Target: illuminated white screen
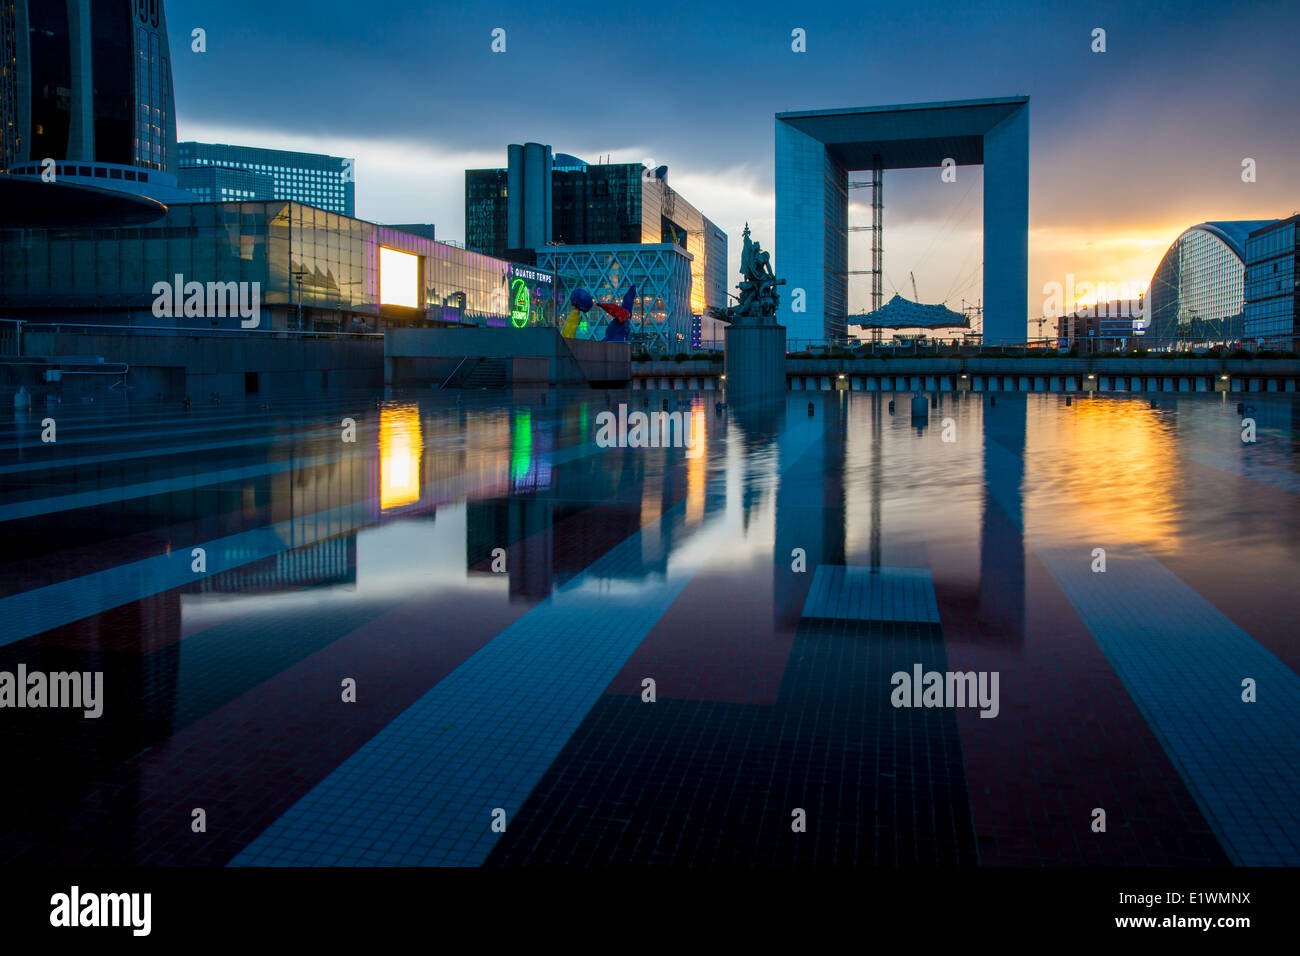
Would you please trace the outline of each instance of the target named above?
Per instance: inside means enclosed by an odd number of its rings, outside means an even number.
[[[419,308],[419,256],[384,247],[380,247],[380,304]]]

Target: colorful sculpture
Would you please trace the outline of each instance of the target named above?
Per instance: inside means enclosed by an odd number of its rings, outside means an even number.
[[[589,311],[593,307],[594,301],[592,296],[587,290],[579,288],[574,290],[570,297],[570,310],[562,327],[562,336],[566,338],[572,338],[576,336],[581,316]]]
[[[591,293],[584,289],[575,289],[570,296],[570,308],[561,329],[562,336],[566,338],[574,338],[577,334],[582,315],[590,311],[593,307],[598,306],[611,317],[604,337],[604,341],[627,342],[631,327],[630,321],[636,296],[636,286],[632,285],[625,294],[621,303],[596,303]]]
[[[636,296],[636,286],[632,285],[625,294],[621,304],[609,303],[598,303],[599,307],[610,316],[610,321],[603,341],[616,342],[626,342],[631,328],[630,322],[631,312]]]

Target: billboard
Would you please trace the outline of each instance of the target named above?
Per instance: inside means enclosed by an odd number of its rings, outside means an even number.
[[[379,270],[380,304],[416,309],[420,308],[420,256],[381,246],[379,250]]]

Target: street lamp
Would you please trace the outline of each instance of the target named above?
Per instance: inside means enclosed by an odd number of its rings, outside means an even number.
[[[352,286],[362,284],[361,280],[342,281],[339,285],[348,287],[348,313],[350,318],[352,318],[353,296]],[[339,326],[339,331],[343,331],[343,324],[340,319]]]
[[[297,299],[297,330],[302,331],[303,326],[302,313],[302,293],[303,279],[307,273],[304,269],[299,271],[291,271],[290,275],[297,279],[298,292]]]

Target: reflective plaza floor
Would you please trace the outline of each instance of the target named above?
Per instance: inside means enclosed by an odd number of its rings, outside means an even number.
[[[212,405],[71,403],[7,416],[0,429],[0,672],[102,672],[103,715],[46,707],[0,707],[0,863],[236,866],[481,865],[1002,866],[1300,864],[1300,591],[1300,405],[1288,395],[933,394],[927,420],[913,419],[910,393],[792,393],[773,409],[719,408],[718,394],[632,392],[500,396],[419,392]],[[601,447],[597,417],[623,402],[630,411],[674,411],[690,422],[696,448]],[[996,674],[997,707],[897,705],[894,674]]]

